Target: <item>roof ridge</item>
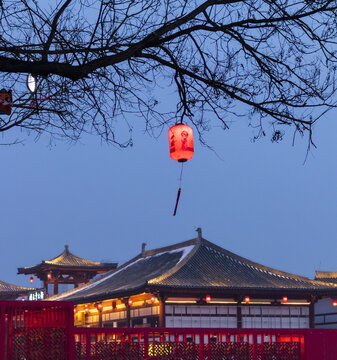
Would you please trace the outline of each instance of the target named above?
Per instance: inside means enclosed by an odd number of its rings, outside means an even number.
[[[197,238],[192,238],[194,239],[187,240],[167,246],[154,249],[145,251],[142,255],[142,253],[138,255],[145,257],[155,255],[159,253],[168,251],[173,250],[175,250],[184,246],[192,244],[196,242]]]
[[[67,257],[71,257],[77,259],[75,260],[80,260],[91,264],[92,265],[101,265],[102,263],[91,260],[86,259],[73,254],[73,253],[69,251],[69,246],[65,244],[65,248],[63,252],[57,256],[49,260],[42,261],[47,264],[53,264],[57,259],[61,258],[60,260],[63,260],[61,259]]]
[[[204,243],[210,245],[218,250],[238,259],[239,259],[239,261],[250,263],[248,264],[255,267],[259,267],[262,269],[266,271],[274,272],[275,274],[293,278],[296,279],[308,282],[319,283],[325,283],[320,281],[311,279],[307,277],[295,274],[294,274],[280,270],[266,266],[259,263],[243,257],[221,247],[220,246],[209,241],[204,239]]]
[[[159,254],[163,252],[179,249],[179,248],[190,245],[195,244],[197,239],[193,239],[177,243],[172,245],[159,248],[145,251],[144,253],[140,253],[131,259],[120,266],[104,274],[98,278],[90,281],[84,285],[80,287],[72,289],[57,295],[51,297],[47,300],[56,300],[65,296],[84,290],[88,286],[95,286],[94,284],[99,281],[101,281],[106,278],[122,270],[127,267],[131,264],[141,259]],[[144,286],[146,286],[148,282],[144,282]]]
[[[147,284],[150,285],[154,282],[159,282],[164,280],[175,273],[185,265],[194,255],[199,248],[201,244],[204,239],[199,237],[183,242],[190,244],[194,244],[194,247],[187,255],[183,260],[178,262],[177,264],[164,274],[160,276],[147,281]]]

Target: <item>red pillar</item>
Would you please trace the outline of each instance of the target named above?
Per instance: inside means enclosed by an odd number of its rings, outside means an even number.
[[[5,356],[6,356],[5,352],[6,344],[6,320],[5,322],[6,309],[5,304],[1,304],[0,307],[0,360],[5,360]]]
[[[253,335],[253,360],[258,360],[258,352],[257,347],[258,349],[257,335],[255,332]]]
[[[85,359],[87,360],[91,360],[91,335],[89,331],[86,334],[86,355]]]
[[[147,331],[145,331],[143,335],[144,337],[144,360],[147,360],[148,359],[148,355],[149,341],[149,336]]]
[[[205,355],[204,340],[204,335],[202,332],[199,336],[199,358],[200,360],[204,360],[205,359]],[[254,358],[253,360],[255,360]]]

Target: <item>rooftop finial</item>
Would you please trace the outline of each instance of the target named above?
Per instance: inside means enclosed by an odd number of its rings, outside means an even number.
[[[69,247],[69,245],[65,245],[65,251],[68,251]]]
[[[145,253],[146,242],[145,244],[143,241],[142,245],[142,249],[141,247],[142,251],[143,252],[141,252],[143,256]]]
[[[197,231],[198,235],[198,240],[201,240],[202,238],[202,230],[199,226],[196,231]]]

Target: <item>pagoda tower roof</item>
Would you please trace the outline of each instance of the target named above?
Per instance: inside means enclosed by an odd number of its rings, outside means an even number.
[[[242,257],[202,238],[200,229],[198,229],[198,237],[193,239],[170,246],[147,251],[143,250],[140,254],[116,269],[116,271],[105,274],[99,279],[92,281],[85,285],[54,297],[55,300],[69,300],[78,303],[83,303],[133,295],[142,292],[156,293],[161,292],[172,296],[179,295],[185,296],[203,293],[209,293],[220,296],[236,296],[249,295],[269,297],[284,294],[295,297],[317,295],[337,294],[337,285],[330,284],[270,268]]]
[[[73,254],[69,250],[69,246],[65,244],[65,249],[61,254],[50,260],[45,260],[38,264],[38,265],[20,268],[18,268],[18,274],[34,274],[42,270],[47,269],[60,269],[58,270],[67,269],[73,269],[94,270],[99,272],[104,271],[105,272],[116,268],[118,263],[102,263],[89,260],[79,257]]]
[[[7,283],[3,281],[0,281],[0,300],[14,300],[19,297],[22,296],[27,295],[30,291],[34,291],[36,289],[34,288],[27,288]]]

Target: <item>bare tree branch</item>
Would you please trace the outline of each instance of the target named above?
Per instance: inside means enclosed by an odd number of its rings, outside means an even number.
[[[278,142],[285,132],[279,126],[293,127],[294,134],[307,134],[309,146],[313,144],[313,124],[324,116],[328,110],[336,107],[337,31],[337,1],[287,0],[187,0],[64,0],[54,5],[25,0],[13,0],[0,6],[0,75],[4,89],[14,89],[13,111],[10,116],[0,115],[0,132],[4,133],[15,127],[76,141],[84,132],[97,134],[105,140],[123,147],[132,145],[132,118],[143,117],[146,131],[152,134],[171,123],[185,121],[194,125],[201,137],[204,131],[219,123],[226,130],[234,117],[248,119],[247,123],[256,130],[255,139],[266,134],[266,128],[272,128],[271,140]],[[25,88],[26,76],[30,73],[38,77],[38,89],[34,96]],[[168,105],[162,86],[177,92]],[[121,127],[127,136],[119,135]]]

